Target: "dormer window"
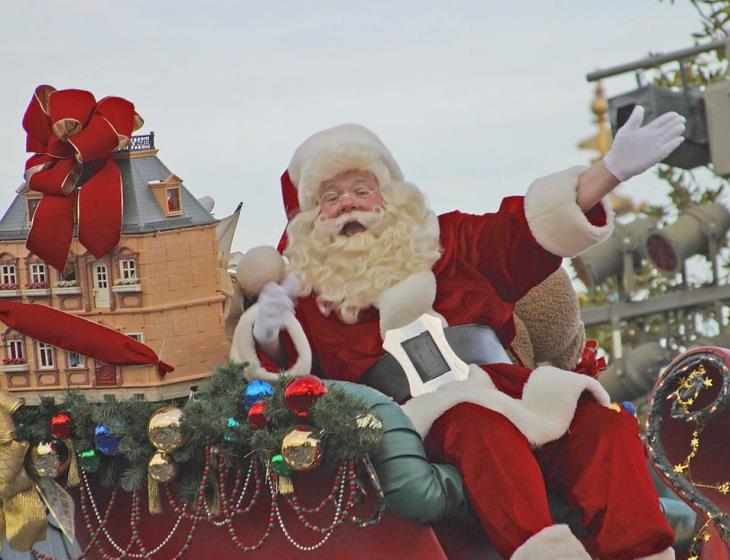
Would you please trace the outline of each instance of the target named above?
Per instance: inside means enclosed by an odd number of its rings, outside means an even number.
[[[182,194],[181,190],[182,184],[182,180],[173,173],[164,179],[156,181],[150,181],[148,184],[165,216],[172,217],[181,215],[183,212]]]
[[[170,214],[175,213],[181,213],[180,195],[180,191],[179,187],[174,187],[166,189],[167,209]]]

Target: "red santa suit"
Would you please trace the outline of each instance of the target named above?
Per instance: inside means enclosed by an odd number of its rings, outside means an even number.
[[[607,409],[608,395],[593,378],[544,365],[533,370],[509,364],[494,364],[471,368],[469,379],[413,399],[403,405],[433,456],[458,466],[472,504],[493,544],[505,557],[530,558],[532,553],[567,538],[554,526],[547,503],[546,484],[557,487],[581,513],[583,524],[591,535],[586,547],[600,558],[640,558],[663,551],[673,543],[673,533],[659,509],[658,498],[645,465],[637,422],[630,414]],[[490,326],[507,348],[514,337],[513,311],[515,302],[559,267],[563,257],[574,255],[607,237],[612,230],[612,212],[600,203],[585,215],[575,203],[577,178],[586,168],[576,167],[534,182],[525,197],[506,197],[497,213],[478,215],[450,212],[427,226],[437,229],[443,252],[430,273],[415,274],[385,291],[376,306],[361,311],[356,324],[345,324],[334,314],[323,316],[313,294],[299,299],[295,309],[297,322],[289,330],[301,347],[301,333],[306,337],[325,377],[356,382],[384,353],[381,335],[385,322],[398,326],[398,316],[414,318],[431,307],[451,325],[478,324]],[[253,371],[265,369],[250,337],[244,348],[231,357],[251,362]],[[294,183],[304,180],[296,156],[289,168]],[[382,155],[396,179],[400,172],[386,149]],[[567,551],[565,558],[582,557]]]

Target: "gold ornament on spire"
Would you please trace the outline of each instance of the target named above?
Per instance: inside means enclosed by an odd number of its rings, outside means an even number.
[[[595,123],[598,128],[597,134],[578,143],[578,147],[582,149],[593,150],[598,152],[598,156],[590,161],[595,162],[600,160],[607,154],[611,147],[612,143],[612,136],[611,131],[607,123],[608,102],[605,98],[602,86],[599,81],[596,85],[594,98],[591,104],[591,110],[595,116]]]

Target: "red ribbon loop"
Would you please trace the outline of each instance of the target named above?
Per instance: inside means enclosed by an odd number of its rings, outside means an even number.
[[[30,188],[45,194],[34,215],[27,243],[28,249],[60,271],[64,269],[73,233],[73,210],[77,189],[79,204],[79,240],[95,257],[100,258],[116,246],[120,238],[122,209],[122,190],[121,175],[111,155],[112,150],[125,146],[129,141],[133,132],[143,124],[132,103],[119,97],[107,97],[97,102],[90,92],[76,89],[56,90],[51,86],[42,85],[37,87],[23,118],[23,127],[27,133],[26,150],[35,153],[26,163],[25,177]],[[82,185],[77,185],[87,164],[87,181]]]
[[[574,370],[576,373],[580,373],[595,377],[608,366],[604,357],[597,358],[598,349],[599,349],[597,340],[589,339],[586,342],[582,352],[580,361]]]

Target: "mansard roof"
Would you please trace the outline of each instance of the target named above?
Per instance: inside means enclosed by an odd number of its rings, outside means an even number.
[[[123,211],[122,234],[140,234],[185,228],[217,223],[183,184],[180,184],[180,196],[182,204],[182,213],[174,216],[166,216],[156,199],[149,184],[163,182],[173,174],[157,156],[157,151],[154,147],[154,134],[133,137],[133,141],[129,147],[114,156],[121,173],[123,186]],[[17,195],[0,221],[0,240],[18,240],[27,238],[30,227],[27,218],[27,209],[25,199],[22,192]]]

